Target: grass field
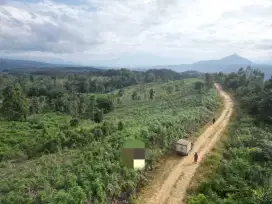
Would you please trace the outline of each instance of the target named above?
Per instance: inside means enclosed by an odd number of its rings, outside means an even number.
[[[171,149],[178,138],[186,138],[210,120],[220,105],[220,100],[217,96],[215,88],[201,93],[194,89],[194,82],[199,79],[189,79],[191,80],[178,81],[161,84],[153,84],[134,86],[124,89],[124,94],[116,105],[115,110],[105,115],[104,119],[107,123],[101,124],[96,124],[88,120],[82,120],[77,128],[70,127],[69,123],[71,116],[55,113],[39,115],[29,118],[27,122],[14,122],[0,121],[0,199],[1,203],[108,203],[114,198],[122,200],[126,199],[135,193],[136,189],[143,185],[145,180],[145,172],[137,172],[124,166],[120,160],[120,153],[123,142],[128,138],[137,138],[145,142],[147,148],[151,150],[150,158],[147,169],[151,169],[155,162],[165,153]],[[151,87],[155,90],[155,96],[153,100],[149,99],[149,91]],[[138,92],[140,100],[132,100],[131,96],[134,91]],[[122,129],[117,127],[120,121],[124,124]]]

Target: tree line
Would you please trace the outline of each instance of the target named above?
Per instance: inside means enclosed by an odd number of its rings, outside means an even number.
[[[60,91],[65,91],[83,93],[107,93],[117,89],[123,88],[129,86],[143,83],[158,82],[166,82],[170,80],[177,80],[188,77],[186,74],[183,75],[168,69],[150,70],[143,72],[132,71],[127,69],[121,69],[117,70],[113,69],[97,71],[87,72],[64,72],[65,68],[61,75],[58,75],[53,72],[59,69],[51,70],[41,69],[42,72],[38,74],[34,72],[20,72],[4,74],[0,75],[0,79],[7,82],[14,81],[14,77],[20,83],[22,87],[26,92],[28,96],[50,95],[55,94]],[[1,83],[0,88],[1,90]]]
[[[62,76],[50,76],[50,74],[36,75],[32,73],[24,74],[19,72],[16,74],[0,74],[0,107],[2,117],[11,120],[25,120],[28,115],[52,112],[60,112],[69,114],[75,117],[90,118],[96,122],[101,122],[103,119],[103,115],[114,109],[114,100],[121,102],[120,97],[124,96],[124,89],[125,87],[142,83],[159,82],[164,82],[170,80],[176,80],[187,77],[170,70],[149,70],[145,72],[137,72],[124,69],[119,70],[110,70],[91,72],[83,74],[79,72],[74,74],[68,73]],[[132,100],[139,100],[140,98],[137,91],[134,91],[131,96]],[[155,92],[154,89],[149,89],[149,98],[153,100]],[[118,94],[106,94],[119,88]]]
[[[247,113],[254,117],[257,124],[263,123],[268,124],[272,122],[272,110],[271,106],[272,102],[272,77],[268,80],[264,81],[264,73],[257,69],[253,69],[250,67],[245,68],[240,68],[237,73],[231,73],[227,75],[220,73],[213,75],[213,79],[221,83],[223,87],[230,91],[234,96],[237,102],[242,109]]]

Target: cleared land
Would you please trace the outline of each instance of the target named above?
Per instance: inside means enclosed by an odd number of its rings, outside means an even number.
[[[120,161],[120,151],[126,138],[135,138],[143,140],[148,148],[152,150],[148,164],[151,169],[155,167],[155,162],[166,152],[173,148],[176,139],[188,137],[209,121],[211,120],[220,103],[214,89],[200,91],[195,89],[195,82],[199,79],[189,79],[191,80],[178,81],[161,84],[153,84],[134,86],[125,88],[121,101],[116,102],[115,110],[105,115],[103,124],[96,124],[88,120],[81,120],[78,127],[70,127],[69,122],[72,116],[56,113],[39,114],[32,116],[25,122],[16,122],[0,121],[0,148],[1,152],[0,175],[0,202],[7,203],[83,203],[108,203],[113,199],[126,200],[140,187],[145,179],[145,173],[138,172],[125,168]],[[149,91],[152,87],[155,91],[155,96],[152,101],[149,97]],[[139,99],[132,101],[131,96],[135,90]],[[117,127],[121,120],[124,128]],[[46,152],[49,148],[52,152]]]

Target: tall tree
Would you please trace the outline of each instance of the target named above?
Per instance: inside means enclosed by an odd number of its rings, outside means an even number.
[[[88,93],[89,92],[90,86],[88,78],[84,77],[83,76],[80,80],[79,78],[79,91],[82,93]]]
[[[207,88],[211,88],[213,84],[212,79],[212,78],[211,74],[207,73],[205,75],[205,83],[207,87]]]
[[[30,108],[30,114],[35,114],[40,113],[40,107],[39,98],[37,97],[33,97],[31,101]]]
[[[140,100],[140,96],[138,95],[137,91],[133,91],[132,96],[132,100]]]
[[[87,115],[92,117],[91,118],[93,121],[95,117],[95,111],[97,104],[95,95],[92,95],[90,98],[89,102],[88,100],[88,105],[86,111]]]
[[[199,91],[201,91],[203,89],[204,85],[201,81],[197,81],[195,84],[195,89]]]
[[[146,82],[151,82],[155,81],[156,78],[153,72],[148,72],[145,79]]]
[[[21,88],[19,84],[17,84],[13,87],[9,86],[10,87],[5,88],[3,94],[4,99],[3,100],[2,108],[1,108],[4,115],[6,117],[10,120],[21,120],[26,119],[28,112],[28,102],[26,97],[23,93]]]
[[[86,98],[87,97],[80,95],[79,100],[79,105],[78,110],[79,108],[78,112],[79,110],[79,114],[85,114],[87,109],[87,104],[88,106]]]
[[[113,101],[106,98],[97,98],[96,103],[97,101],[97,107],[102,110],[104,110],[104,113],[107,113],[113,110],[114,109],[113,102]]]
[[[121,97],[124,95],[124,89],[120,89],[118,93],[118,96]]]
[[[149,92],[150,96],[150,99],[153,100],[155,92],[153,88],[151,88]]]

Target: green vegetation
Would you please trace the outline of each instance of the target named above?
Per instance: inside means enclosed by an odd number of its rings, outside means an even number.
[[[20,85],[17,84],[13,87],[9,86],[4,89],[3,94],[3,101],[1,109],[1,113],[2,111],[4,115],[6,115],[9,120],[17,120],[26,119],[26,118],[28,111],[27,100],[26,96],[22,93]]]
[[[264,75],[258,70],[254,70],[249,67],[246,69],[240,69],[238,73],[233,73],[226,75],[220,73],[212,76],[215,80],[220,82],[234,97],[236,101],[236,107],[235,114],[232,118],[228,132],[218,148],[204,161],[203,166],[199,170],[204,172],[196,181],[201,182],[189,192],[188,204],[240,204],[244,203],[251,204],[265,204],[272,203],[272,128],[271,124],[272,114],[272,77],[269,81],[264,81]]]
[[[3,102],[0,107],[10,111],[2,112],[0,125],[0,203],[108,203],[116,199],[122,201],[132,199],[137,189],[146,183],[146,172],[154,167],[155,162],[165,153],[172,150],[177,139],[188,137],[212,118],[220,103],[214,88],[209,88],[206,84],[201,91],[195,89],[195,84],[202,79],[188,79],[184,80],[182,76],[176,73],[155,70],[141,73],[136,73],[125,70],[90,74],[88,80],[102,80],[104,88],[113,85],[111,93],[101,88],[92,90],[94,85],[90,84],[87,92],[83,91],[86,84],[82,88],[77,78],[81,75],[69,76],[51,77],[39,75],[22,76],[2,75],[3,83],[0,87],[3,93],[16,93],[14,94],[2,94]],[[145,171],[137,171],[127,168],[121,161],[121,154],[122,145],[126,139],[139,139],[144,141],[146,147],[151,150]],[[120,85],[115,87],[113,81],[117,79],[123,82],[132,78],[136,79],[138,75],[142,76],[141,83]],[[20,107],[15,112],[21,116],[18,121],[11,113],[14,107]],[[13,83],[18,85],[21,89],[15,87],[7,88]],[[24,112],[24,106],[28,107],[28,111]],[[13,101],[8,104],[4,101]],[[136,93],[137,98],[132,97]]]

